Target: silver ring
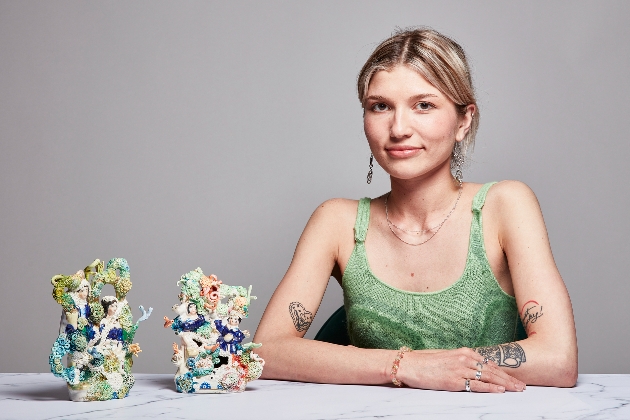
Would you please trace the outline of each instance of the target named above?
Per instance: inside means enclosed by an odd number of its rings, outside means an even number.
[[[487,364],[489,360],[488,357],[484,357],[483,364]]]
[[[481,362],[477,362],[476,365],[476,367],[477,365],[479,369],[478,369],[479,371],[483,370],[483,364]]]
[[[480,370],[479,369],[476,373],[475,378],[475,380],[480,380],[482,375],[482,371]]]
[[[470,380],[468,379],[466,379],[465,382],[465,389],[467,392],[471,392],[470,384]]]

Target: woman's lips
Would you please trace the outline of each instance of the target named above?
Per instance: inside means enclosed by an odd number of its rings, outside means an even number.
[[[386,148],[387,153],[392,157],[397,158],[405,158],[414,156],[418,154],[422,149],[417,147],[396,147],[392,148]]]

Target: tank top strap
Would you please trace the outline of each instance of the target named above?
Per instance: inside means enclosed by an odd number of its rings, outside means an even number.
[[[480,215],[481,210],[484,206],[488,190],[497,182],[490,182],[485,184],[484,184],[476,194],[473,199],[472,204],[472,210],[474,215]]]
[[[472,219],[470,235],[470,253],[466,263],[467,270],[470,264],[475,264],[474,262],[483,261],[483,265],[489,264],[485,250],[483,234],[483,224],[481,211],[485,203],[487,193],[491,186],[497,182],[491,182],[483,185],[473,198],[472,205]]]
[[[354,229],[356,242],[364,242],[366,237],[369,223],[370,213],[370,206],[371,198],[366,197],[359,200],[356,220]]]

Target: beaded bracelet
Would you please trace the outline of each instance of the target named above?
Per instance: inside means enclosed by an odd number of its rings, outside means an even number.
[[[405,352],[409,352],[413,350],[406,346],[400,347],[400,349],[393,363],[390,375],[392,382],[395,386],[401,387],[404,384],[395,377],[398,371],[401,359],[403,358]]]

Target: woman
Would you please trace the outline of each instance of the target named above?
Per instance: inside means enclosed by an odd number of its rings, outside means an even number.
[[[187,312],[184,316],[180,316],[176,317],[173,321],[167,321],[165,327],[171,326],[171,327],[176,333],[180,334],[184,332],[195,332],[202,326],[207,322],[204,316],[198,313],[197,309],[197,305],[193,302],[189,302],[187,305]]]
[[[260,353],[267,363],[262,377],[328,383],[393,384],[428,389],[487,392],[522,391],[526,385],[574,386],[577,376],[577,344],[570,298],[553,259],[540,209],[534,193],[521,182],[511,181],[483,185],[461,182],[461,168],[466,153],[472,146],[480,118],[466,58],[459,44],[430,29],[401,31],[379,45],[359,73],[358,92],[364,111],[364,129],[373,157],[391,177],[391,191],[374,200],[330,199],[314,211],[300,239],[291,264],[265,311],[254,340],[263,343]],[[342,285],[351,347],[303,339],[332,274]]]
[[[60,333],[64,332],[70,334],[77,329],[81,330],[83,327],[87,327],[85,331],[88,341],[94,337],[94,332],[92,324],[90,320],[91,310],[87,300],[90,290],[90,284],[84,277],[84,273],[81,271],[75,275],[80,276],[82,279],[78,287],[74,290],[68,293],[72,300],[74,305],[74,313],[69,316],[73,319],[68,320],[68,316],[65,311],[62,314],[60,325]]]
[[[105,316],[101,321],[99,328],[99,332],[101,341],[101,345],[106,345],[105,344],[116,347],[121,347],[123,340],[123,330],[118,318],[119,314],[118,307],[119,303],[118,299],[113,296],[106,296],[101,299],[101,304],[104,310]]]
[[[185,301],[180,305],[176,305],[172,308],[178,310],[181,306],[186,305],[186,313],[177,316],[173,321],[164,316],[165,321],[164,325],[165,329],[169,327],[180,337],[184,351],[185,358],[194,357],[198,355],[202,345],[209,345],[212,340],[211,336],[209,337],[204,334],[199,334],[197,330],[210,324],[203,315],[198,313],[197,303]]]
[[[235,310],[230,310],[227,321],[227,325],[223,324],[222,320],[218,319],[214,321],[217,332],[218,330],[219,336],[217,342],[220,348],[220,355],[225,357],[231,354],[241,355],[243,351],[242,342],[245,338],[249,337],[250,333],[246,330],[240,330],[239,326],[242,319],[242,314]]]

